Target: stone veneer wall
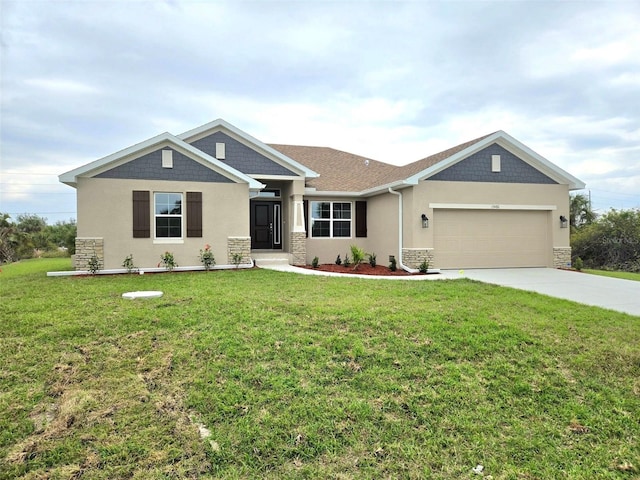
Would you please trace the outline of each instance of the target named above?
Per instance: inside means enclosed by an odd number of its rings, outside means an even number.
[[[306,265],[306,236],[305,232],[291,232],[290,237],[290,245],[292,261],[293,265]]]
[[[570,268],[572,263],[571,260],[571,247],[553,247],[553,267],[558,268]]]
[[[403,257],[402,260],[405,266],[412,268],[418,269],[420,265],[423,261],[427,260],[429,264],[429,268],[434,268],[434,255],[433,248],[403,248],[402,253]]]
[[[90,259],[95,255],[98,259],[101,268],[104,267],[104,238],[87,238],[77,237],[75,240],[75,244],[76,252],[74,258],[74,266],[76,270],[89,270],[88,265]]]
[[[240,254],[242,257],[241,264],[246,264],[250,263],[251,257],[251,237],[228,237],[227,242],[227,255],[228,253],[227,261],[230,266],[234,264],[233,260],[234,254]]]

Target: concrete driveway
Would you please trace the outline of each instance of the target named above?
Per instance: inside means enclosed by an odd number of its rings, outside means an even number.
[[[488,283],[536,292],[589,305],[600,307],[630,314],[640,316],[640,282],[593,275],[570,271],[546,268],[513,268],[511,269],[476,269],[457,271],[458,277],[464,277]],[[449,273],[454,271],[445,271]]]

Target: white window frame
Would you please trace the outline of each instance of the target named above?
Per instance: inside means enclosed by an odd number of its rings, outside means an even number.
[[[349,239],[353,237],[354,217],[354,206],[352,201],[340,201],[318,200],[318,201],[309,201],[309,237],[316,239]],[[313,234],[313,226],[315,221],[325,221],[329,223],[329,236],[317,236]],[[330,206],[329,218],[318,218],[313,216],[314,210],[315,212],[314,205],[318,203],[328,203]],[[347,219],[343,218],[334,218],[334,204],[349,204],[349,208],[350,218]],[[349,221],[349,236],[334,236],[334,222],[339,222],[337,221],[344,222]]]
[[[183,192],[154,192],[153,203],[153,217],[154,239],[154,244],[180,244],[184,242],[185,218],[186,218],[185,211],[184,195]],[[158,195],[164,195],[180,195],[180,203],[181,207],[180,214],[159,214],[156,212],[157,208],[157,201]],[[157,237],[157,218],[180,218],[180,237]]]

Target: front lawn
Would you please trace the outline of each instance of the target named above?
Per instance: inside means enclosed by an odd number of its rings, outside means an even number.
[[[597,270],[593,269],[583,269],[582,271],[587,273],[592,274],[611,277],[615,278],[619,278],[629,280],[640,281],[640,273],[627,272],[619,271]]]
[[[0,478],[164,479],[169,478],[482,478],[471,471],[479,464],[494,479],[571,478],[638,478],[640,469],[640,318],[468,280],[411,282],[306,276],[255,269],[250,270],[86,277],[45,277],[44,271],[68,268],[68,259],[50,259],[3,266],[0,275],[0,359]],[[162,299],[122,300],[121,293],[134,290],[163,290]]]

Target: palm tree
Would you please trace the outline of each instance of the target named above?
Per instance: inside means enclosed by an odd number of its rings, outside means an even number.
[[[590,224],[596,219],[596,215],[591,208],[591,203],[588,197],[584,194],[575,194],[570,197],[570,224],[572,228],[580,228],[581,226]]]

